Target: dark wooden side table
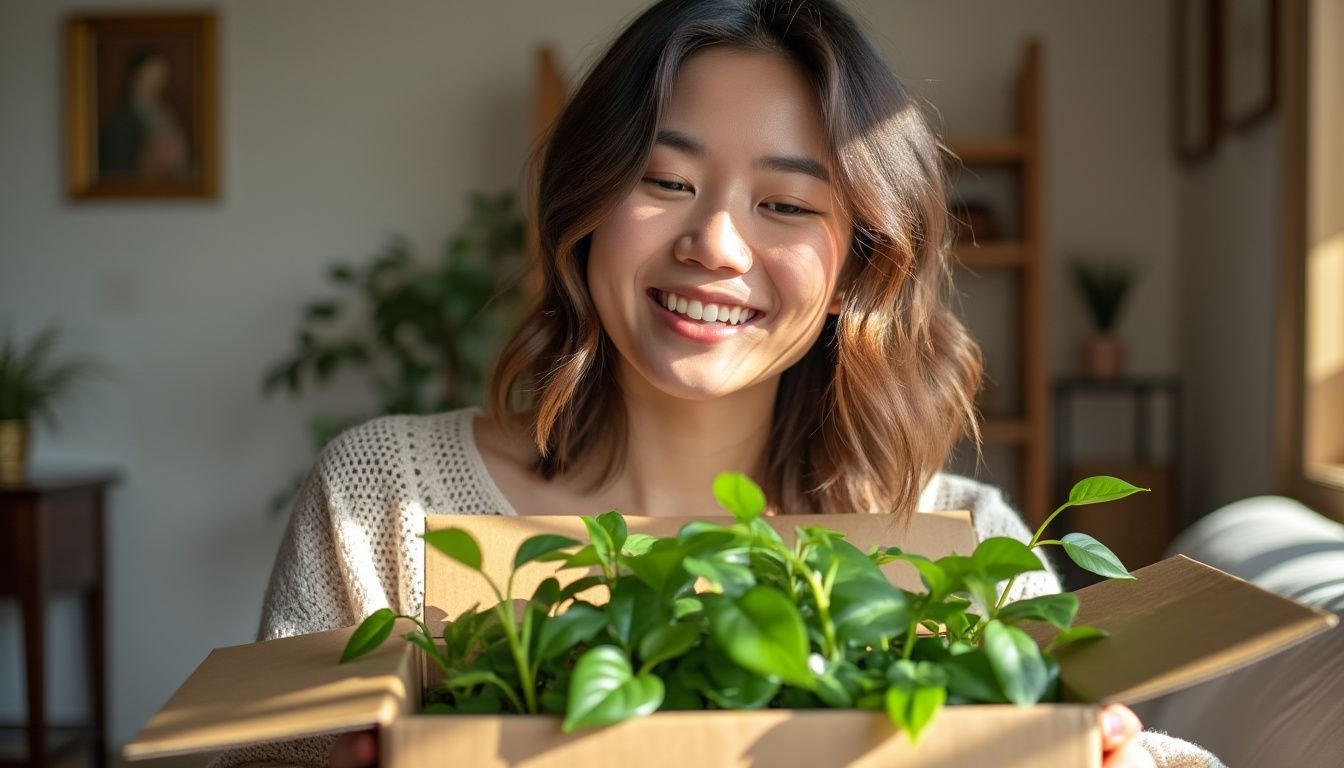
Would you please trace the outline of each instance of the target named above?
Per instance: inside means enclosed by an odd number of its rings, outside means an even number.
[[[19,600],[24,629],[27,723],[3,729],[6,750],[0,754],[0,765],[47,766],[79,749],[90,750],[94,766],[106,766],[107,712],[106,706],[104,509],[107,489],[119,478],[113,471],[78,473],[39,473],[20,483],[0,483],[0,596]],[[46,720],[48,697],[45,674],[47,598],[56,593],[79,593],[84,606],[89,665],[91,720],[83,726],[54,728]]]

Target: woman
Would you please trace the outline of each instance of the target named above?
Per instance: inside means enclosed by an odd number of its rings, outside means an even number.
[[[543,159],[536,209],[543,290],[494,370],[490,416],[471,410],[427,417],[387,417],[354,429],[331,444],[310,476],[283,543],[262,616],[263,639],[350,625],[387,604],[403,614],[420,612],[424,514],[585,514],[615,508],[635,515],[692,515],[713,512],[712,476],[724,470],[745,470],[765,486],[778,510],[816,513],[912,514],[918,508],[971,508],[979,535],[1030,535],[995,489],[939,473],[954,443],[966,433],[976,438],[973,399],[982,374],[978,348],[946,304],[951,289],[944,181],[938,142],[904,89],[848,14],[827,0],[665,0],[632,22],[598,63],[560,117]],[[1102,713],[1106,766],[1154,766],[1137,736],[1138,719],[1124,707]],[[332,754],[333,763],[356,764],[372,758],[371,737],[342,737]],[[1048,570],[1021,581],[1015,597],[1060,590]],[[1164,765],[1207,765],[1212,756],[1189,749],[1189,761]],[[1142,742],[1175,749],[1183,742],[1146,737]]]

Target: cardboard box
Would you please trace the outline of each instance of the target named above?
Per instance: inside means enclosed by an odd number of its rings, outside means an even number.
[[[1111,638],[1059,650],[1061,688],[1068,702],[1027,707],[981,705],[944,707],[915,746],[880,713],[835,710],[659,713],[606,728],[563,734],[556,716],[453,716],[416,714],[427,671],[425,659],[396,633],[381,649],[346,666],[335,663],[353,628],[214,650],[123,752],[131,760],[195,753],[279,740],[380,727],[382,764],[396,768],[423,765],[508,766],[636,765],[667,768],[796,765],[924,766],[962,763],[1003,766],[1099,766],[1100,737],[1095,724],[1100,705],[1111,702],[1136,703],[1246,665],[1333,626],[1337,617],[1273,595],[1241,580],[1179,556],[1138,571],[1138,582],[1105,582],[1080,591],[1079,623],[1108,628]],[[893,545],[931,557],[970,552],[976,543],[967,513],[918,514],[908,529],[874,516],[782,516],[769,519],[787,538],[796,524],[822,524],[841,530],[856,546]],[[485,570],[502,584],[518,544],[530,535],[549,531],[587,540],[578,518],[429,517],[428,530],[452,526],[471,530],[485,551]],[[491,605],[490,593],[478,575],[434,551],[426,554],[426,622],[434,626],[474,604]],[[515,581],[515,594],[528,595],[545,576],[558,575],[562,583],[582,575],[578,571],[555,573],[554,564],[527,565]],[[665,535],[676,531],[685,520],[627,517],[630,531]],[[885,566],[893,581],[908,589],[921,589],[914,570],[901,562]]]

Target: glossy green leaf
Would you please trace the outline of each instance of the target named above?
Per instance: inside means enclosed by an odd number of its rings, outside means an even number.
[[[538,653],[542,660],[556,657],[578,644],[592,639],[607,623],[607,615],[602,611],[582,603],[578,603],[569,607],[565,612],[545,620],[540,630]]]
[[[613,587],[611,597],[605,608],[611,633],[625,648],[636,648],[645,634],[655,627],[669,623],[673,617],[671,607],[654,592],[652,588],[637,579],[624,578],[617,581]]]
[[[719,649],[709,645],[705,655],[705,668],[710,684],[699,691],[716,705],[725,709],[744,710],[756,709],[766,706],[778,691],[781,685],[777,679],[760,675],[744,669]]]
[[[813,675],[808,666],[809,642],[806,628],[799,610],[786,595],[771,587],[756,586],[735,600],[724,596],[709,595],[702,598],[715,642],[743,667],[763,675],[774,675],[787,682],[804,687],[812,687]]]
[[[345,663],[360,657],[378,648],[390,635],[395,625],[396,615],[391,609],[383,608],[376,611],[364,620],[351,636],[344,649],[339,663]]]
[[[561,589],[558,580],[553,577],[549,577],[541,582],[536,589],[531,597],[531,601],[539,604],[548,609],[560,600]]]
[[[611,532],[593,516],[580,516],[591,538],[591,546],[597,558],[597,564],[613,563],[618,550],[613,542]]]
[[[675,623],[653,628],[645,634],[638,647],[638,654],[645,668],[650,669],[658,664],[681,656],[694,647],[701,637],[701,629],[693,624],[683,623]]]
[[[619,553],[625,545],[628,535],[628,531],[626,521],[620,513],[613,510],[602,514],[597,517],[598,524],[606,530],[611,540],[613,550]]]
[[[580,545],[579,541],[569,537],[553,534],[539,534],[529,538],[521,544],[516,554],[514,562],[514,568],[518,568],[527,563],[562,549]]]
[[[947,697],[947,690],[942,687],[919,687],[907,688],[899,686],[888,687],[885,697],[885,708],[893,723],[906,732],[912,745],[917,741],[924,730],[944,704]]]
[[[1048,645],[1049,650],[1068,644],[1109,637],[1110,633],[1100,628],[1089,626],[1077,626],[1066,629],[1058,634]]]
[[[883,579],[837,579],[831,594],[831,616],[837,637],[840,641],[861,646],[877,645],[883,637],[903,636],[911,620],[903,592]]]
[[[480,548],[474,538],[465,530],[454,528],[449,528],[426,533],[423,537],[426,543],[451,558],[475,570],[480,571],[482,560]]]
[[[663,701],[664,687],[662,680],[652,674],[634,675],[629,661],[618,648],[610,646],[599,646],[589,650],[579,659],[570,682],[567,712],[562,728],[566,733],[581,728],[608,725],[656,711]]]
[[[628,556],[637,556],[645,553],[660,539],[650,535],[637,533],[628,535],[621,549],[621,554]]]
[[[708,555],[685,557],[682,565],[690,575],[706,579],[721,589],[723,593],[731,597],[738,597],[756,585],[754,573],[747,566],[727,561],[725,558]]]
[[[685,554],[677,540],[660,540],[643,553],[635,556],[623,556],[620,562],[637,577],[652,588],[656,593],[666,596],[673,594],[693,580],[681,567]]]
[[[983,651],[975,650],[955,655],[939,663],[948,679],[948,692],[968,700],[986,703],[1006,703],[1007,699],[1000,686],[993,668],[987,656]]]
[[[1011,624],[1027,620],[1034,620],[1046,622],[1062,630],[1066,629],[1071,625],[1079,607],[1079,601],[1076,595],[1069,593],[1058,593],[1018,601],[1005,605],[997,615],[998,619],[1006,624]]]
[[[1027,572],[1045,570],[1045,566],[1026,544],[1013,538],[1003,537],[992,537],[984,540],[977,546],[972,556],[972,561],[977,572],[995,581],[1002,581]]]
[[[1061,540],[1062,547],[1071,559],[1080,567],[1090,572],[1107,578],[1119,580],[1135,580],[1114,553],[1094,538],[1085,534],[1075,532],[1065,535]]]
[[[917,569],[920,574],[922,582],[934,600],[939,600],[949,593],[950,581],[947,574],[941,566],[927,558],[921,556],[902,553],[891,558],[905,561]]]
[[[557,598],[556,603],[561,603],[590,588],[600,585],[605,582],[601,576],[588,576],[577,579],[564,587]]]
[[[562,568],[589,567],[600,565],[602,562],[598,551],[594,545],[587,545],[571,555],[565,556]],[[543,556],[543,560],[548,559],[550,556]]]
[[[1040,650],[1031,637],[1019,629],[1008,626],[997,620],[991,620],[984,629],[984,649],[1001,689],[1010,701],[1019,706],[1025,707],[1037,703],[1044,694],[1049,683],[1047,669]]]
[[[1069,493],[1069,505],[1082,505],[1099,503],[1122,499],[1135,493],[1149,491],[1150,489],[1140,488],[1120,479],[1109,476],[1094,476],[1082,480],[1075,484]]]
[[[721,473],[715,479],[713,485],[713,493],[721,507],[732,514],[739,522],[746,523],[758,517],[764,512],[766,505],[766,496],[758,485],[745,475],[740,473]]]

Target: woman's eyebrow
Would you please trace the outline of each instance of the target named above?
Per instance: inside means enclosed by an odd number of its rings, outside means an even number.
[[[830,176],[824,164],[808,156],[767,156],[756,159],[754,164],[757,168],[774,171],[805,174],[826,183],[830,183]],[[697,158],[703,158],[707,153],[703,143],[682,132],[664,129],[657,132],[655,139],[655,144],[683,152]]]

